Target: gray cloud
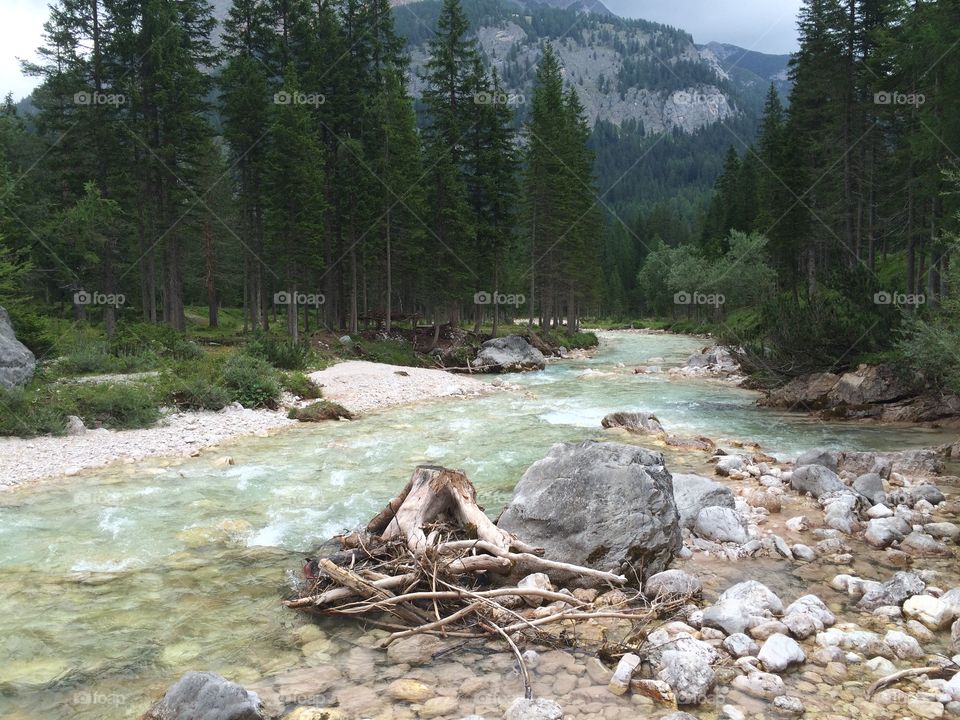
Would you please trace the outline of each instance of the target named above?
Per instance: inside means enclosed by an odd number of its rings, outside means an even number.
[[[793,52],[798,48],[797,39],[796,18],[803,0],[603,0],[612,11],[627,17],[641,18],[674,26],[690,32],[697,44],[715,41],[729,43],[761,52],[780,54]]]

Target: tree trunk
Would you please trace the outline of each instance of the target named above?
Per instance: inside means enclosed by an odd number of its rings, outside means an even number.
[[[203,226],[203,245],[206,268],[206,286],[208,310],[208,324],[210,328],[218,328],[218,307],[215,281],[216,263],[214,245],[209,220],[205,220]]]

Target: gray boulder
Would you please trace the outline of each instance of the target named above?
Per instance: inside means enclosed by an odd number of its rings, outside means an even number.
[[[809,594],[800,597],[788,606],[784,611],[784,616],[788,617],[795,614],[806,614],[811,616],[827,627],[832,626],[836,621],[836,617],[819,597]]]
[[[854,489],[869,500],[872,505],[876,505],[885,503],[887,498],[883,483],[882,477],[876,473],[866,473],[858,477],[853,484]]]
[[[832,492],[838,492],[847,490],[846,486],[833,471],[823,465],[806,465],[795,468],[792,473],[790,482],[792,487],[799,492],[807,492],[818,498],[822,495]]]
[[[857,605],[862,609],[871,611],[883,606],[900,606],[909,597],[923,593],[926,588],[926,584],[916,573],[900,571],[878,588],[870,590],[863,595]]]
[[[697,536],[716,542],[731,542],[739,545],[745,543],[749,538],[745,522],[735,510],[728,508],[715,506],[703,508],[697,516],[693,530]]]
[[[722,643],[722,646],[732,657],[737,658],[749,656],[755,656],[759,651],[759,647],[755,641],[748,635],[744,633],[734,633],[725,638]]]
[[[561,706],[553,700],[545,698],[528,699],[524,698],[516,698],[504,713],[504,720],[562,720],[564,714]]]
[[[673,474],[673,489],[675,502],[680,516],[680,523],[682,527],[688,528],[693,526],[701,510],[707,507],[723,507],[733,509],[735,505],[735,499],[731,489],[706,477],[694,474]]]
[[[544,548],[551,559],[625,573],[632,580],[642,580],[666,569],[682,544],[678,514],[673,495],[672,477],[665,467],[662,454],[632,445],[586,441],[554,445],[545,457],[528,468],[515,488],[513,497],[498,521],[500,527],[515,534],[527,543]]]
[[[910,489],[910,494],[911,498],[915,504],[921,500],[925,500],[932,505],[938,505],[945,501],[945,495],[935,485],[929,484],[920,484]]]
[[[873,519],[868,522],[865,537],[866,542],[875,548],[882,549],[889,547],[895,543],[900,542],[904,539],[905,534],[898,529],[899,519],[892,517],[885,518]]]
[[[840,454],[838,471],[847,471],[859,476],[868,473],[876,473],[887,479],[893,471],[910,476],[926,476],[942,474],[944,467],[944,463],[939,453],[933,449],[912,449],[908,450],[887,452],[856,452],[848,451]]]
[[[741,604],[743,608],[751,614],[758,615],[770,614],[777,615],[783,615],[783,604],[779,597],[763,584],[754,580],[747,580],[730,587],[719,596],[718,603],[735,601]]]
[[[917,389],[916,380],[897,366],[889,363],[879,365],[861,365],[854,371],[843,374],[828,396],[828,404],[835,406],[859,406],[889,402],[915,394]]]
[[[635,434],[646,435],[659,435],[665,432],[661,423],[652,413],[640,412],[619,412],[609,414],[602,419],[601,423],[603,428],[621,428]]]
[[[262,720],[261,703],[257,695],[211,672],[188,672],[166,691],[165,696],[144,715],[141,720]]]
[[[734,585],[720,595],[716,604],[704,609],[702,622],[703,626],[722,630],[728,635],[743,633],[750,627],[774,615],[781,615],[783,611],[782,601],[763,584],[753,580],[749,580]]]
[[[696,577],[678,569],[671,569],[656,574],[648,578],[643,589],[645,595],[649,598],[688,598],[698,596],[702,593],[702,582]]]
[[[4,308],[0,306],[0,387],[8,389],[25,384],[33,375],[36,364],[35,358],[32,352],[16,338],[8,313]]]
[[[679,705],[697,705],[705,701],[709,693],[716,684],[717,680],[715,673],[709,662],[702,657],[694,653],[671,651],[663,652],[661,660],[661,667],[657,675],[658,679],[668,684],[673,691]]]
[[[826,467],[835,472],[838,470],[839,452],[834,450],[819,448],[814,448],[801,453],[794,464],[798,467],[808,465],[820,465]]]
[[[532,370],[542,370],[545,366],[546,359],[541,352],[532,346],[522,337],[518,335],[511,335],[506,337],[494,338],[483,343],[474,365],[479,368],[494,372],[508,372]]]

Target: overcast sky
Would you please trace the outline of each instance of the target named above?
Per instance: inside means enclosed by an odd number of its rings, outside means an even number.
[[[761,52],[777,54],[791,53],[797,49],[796,19],[803,0],[603,0],[612,11],[623,16],[647,19],[681,28],[691,33],[695,41],[702,44],[712,41],[725,42]]]
[[[605,0],[607,6],[616,13],[629,17],[638,17],[672,25],[690,32],[698,44],[713,41],[726,42],[762,52],[785,53],[794,51],[797,45],[795,19],[802,0]],[[28,94],[36,83],[36,79],[22,76],[17,58],[34,59],[34,50],[40,43],[43,23],[47,16],[47,0],[0,0],[2,19],[0,23],[0,96],[12,91],[16,101]]]

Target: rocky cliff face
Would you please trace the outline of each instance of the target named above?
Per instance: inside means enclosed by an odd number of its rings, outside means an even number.
[[[475,37],[489,64],[497,68],[508,91],[506,101],[516,105],[521,116],[532,95],[535,70],[540,54],[540,41],[551,40],[561,58],[569,84],[576,89],[592,123],[600,119],[621,127],[627,120],[640,122],[646,135],[677,129],[690,133],[739,113],[734,89],[718,60],[697,48],[688,33],[654,23],[625,19],[598,11],[583,12],[583,1],[553,0],[547,4],[564,10],[538,14],[538,2],[523,0],[516,4],[503,1],[495,13],[480,14]],[[404,12],[398,14],[398,30],[413,30],[408,36],[413,75],[412,92],[418,97],[422,89],[419,79],[428,55],[425,39],[407,17],[410,12],[432,17],[432,0],[405,4]],[[469,13],[471,0],[464,3]]]

